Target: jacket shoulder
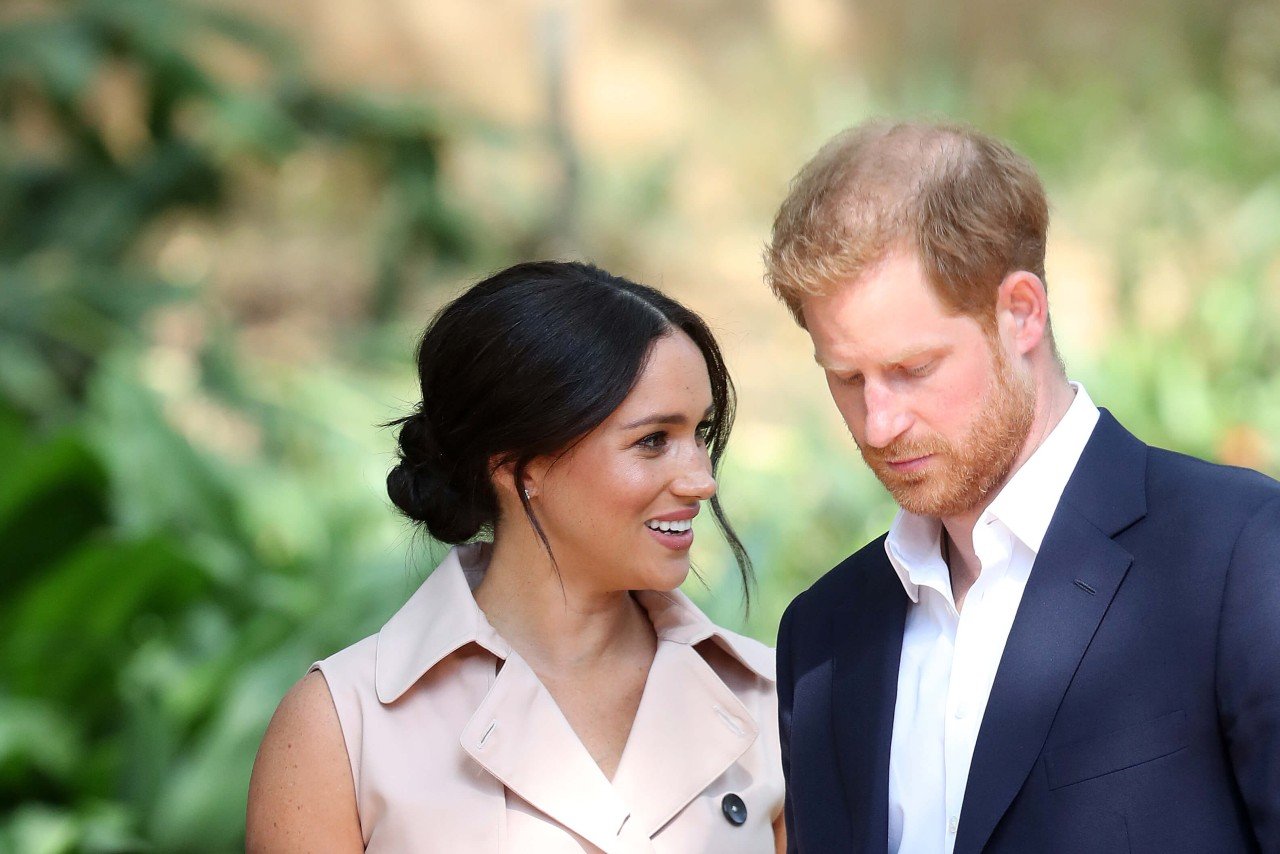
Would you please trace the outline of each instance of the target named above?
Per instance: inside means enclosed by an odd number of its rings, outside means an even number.
[[[804,611],[825,611],[840,603],[850,601],[850,597],[865,589],[868,583],[884,582],[887,577],[898,583],[885,550],[886,533],[867,544],[822,575],[794,599],[787,610]]]
[[[1147,479],[1151,506],[1188,504],[1210,515],[1251,513],[1262,505],[1280,496],[1280,482],[1255,470],[1209,462],[1189,455],[1150,446]]]

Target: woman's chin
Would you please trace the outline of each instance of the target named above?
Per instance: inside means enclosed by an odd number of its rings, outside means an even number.
[[[637,589],[647,589],[662,592],[669,592],[679,588],[686,580],[690,572],[690,563],[686,556],[683,560],[668,560],[664,565],[651,567],[644,574],[645,583]]]

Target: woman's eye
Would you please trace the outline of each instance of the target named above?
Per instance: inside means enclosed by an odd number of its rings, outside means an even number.
[[[654,451],[661,450],[665,445],[667,440],[667,436],[665,432],[657,432],[648,435],[639,440],[636,445],[646,450]]]
[[[933,371],[935,364],[934,362],[928,362],[921,365],[906,368],[905,371],[909,376],[916,377],[925,377]]]
[[[705,444],[708,440],[714,428],[714,423],[710,421],[704,421],[699,424],[696,430],[696,435],[699,442]]]

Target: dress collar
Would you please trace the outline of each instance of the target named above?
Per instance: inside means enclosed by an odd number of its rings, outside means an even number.
[[[474,543],[452,548],[440,564],[378,633],[374,684],[381,703],[393,703],[445,657],[468,644],[475,643],[503,661],[512,655],[510,646],[489,623],[471,593],[482,579],[492,552],[489,543]],[[710,640],[752,672],[771,682],[776,678],[773,655],[766,646],[716,626],[681,590],[665,592],[647,590],[634,593],[636,600],[645,608],[659,640],[691,646]]]

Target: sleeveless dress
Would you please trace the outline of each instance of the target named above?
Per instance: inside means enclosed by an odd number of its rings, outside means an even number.
[[[530,667],[491,627],[472,596],[488,564],[489,546],[473,544],[454,548],[403,607],[376,634],[311,666],[325,677],[337,711],[351,767],[364,842],[369,852],[518,852],[522,854],[692,854],[696,852],[773,853],[773,823],[783,808],[783,780],[778,739],[773,650],[716,626],[681,592],[640,591],[633,594],[648,613],[659,642],[631,731],[613,781],[605,777]]]

